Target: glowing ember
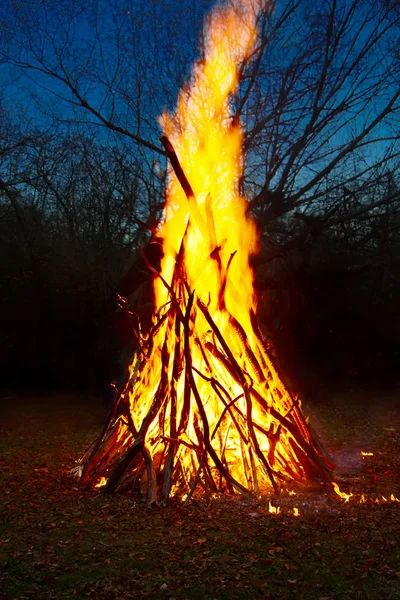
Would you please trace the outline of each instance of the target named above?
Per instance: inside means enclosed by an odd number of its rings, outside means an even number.
[[[369,456],[373,456],[375,455],[371,452],[367,452],[361,451],[361,456],[365,457]]]
[[[297,517],[300,516],[299,509],[297,507],[293,507],[293,516]]]
[[[242,134],[240,125],[231,113],[232,100],[238,81],[238,69],[251,53],[257,38],[256,21],[261,6],[258,0],[238,0],[215,11],[209,20],[205,34],[205,55],[193,69],[190,89],[185,88],[180,94],[176,114],[163,114],[160,121],[165,134],[162,141],[174,170],[170,172],[164,222],[159,232],[164,252],[160,274],[154,273],[156,302],[152,329],[146,338],[137,333],[138,350],[130,369],[130,378],[120,393],[102,435],[85,456],[82,482],[93,487],[106,480],[105,490],[125,489],[139,483],[149,503],[175,495],[188,501],[197,488],[208,496],[221,491],[256,492],[272,486],[278,492],[287,481],[302,483],[317,478],[331,483],[331,472],[325,455],[312,435],[301,410],[300,402],[292,397],[279,377],[257,323],[255,294],[249,256],[257,250],[256,226],[246,215],[247,202],[238,192],[243,160],[241,156]]]

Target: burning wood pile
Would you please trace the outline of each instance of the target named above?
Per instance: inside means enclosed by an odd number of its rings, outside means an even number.
[[[82,459],[82,484],[107,491],[122,490],[141,485],[149,504],[159,500],[166,502],[170,495],[188,499],[195,493],[258,492],[268,488],[278,491],[289,481],[302,483],[312,480],[332,481],[329,463],[303,416],[299,401],[293,398],[280,378],[257,322],[253,275],[249,265],[249,255],[257,251],[256,225],[246,216],[246,201],[238,192],[242,168],[242,133],[240,124],[231,111],[240,68],[251,55],[256,43],[257,0],[238,0],[212,13],[205,34],[205,56],[193,69],[191,85],[180,93],[176,115],[165,114],[159,119],[166,135],[161,139],[172,166],[165,209],[165,218],[159,234],[163,241],[163,258],[160,272],[154,272],[155,308],[150,333],[142,335],[139,322],[135,328],[138,350],[130,367],[129,379],[119,393],[103,432]]]

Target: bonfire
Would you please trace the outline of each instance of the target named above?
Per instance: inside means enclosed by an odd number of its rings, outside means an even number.
[[[82,458],[82,485],[107,491],[141,488],[149,504],[174,496],[187,501],[195,494],[240,493],[261,493],[265,490],[279,491],[290,482],[301,484],[316,480],[333,483],[329,461],[303,415],[300,401],[290,393],[280,377],[256,317],[257,301],[249,259],[257,250],[257,232],[255,224],[247,215],[247,200],[238,192],[243,167],[241,126],[232,109],[240,68],[251,56],[257,42],[257,16],[261,6],[257,0],[238,0],[218,9],[207,20],[204,55],[193,69],[190,84],[180,92],[176,113],[163,115],[159,120],[165,134],[161,139],[170,164],[169,180],[163,222],[157,234],[163,241],[163,255],[160,272],[147,265],[154,277],[155,303],[151,330],[144,335],[136,325],[137,350],[129,370],[129,377],[118,395],[102,433]],[[121,298],[121,306],[128,310],[126,302]]]

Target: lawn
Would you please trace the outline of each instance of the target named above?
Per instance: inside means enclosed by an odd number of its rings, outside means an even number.
[[[103,417],[103,408],[98,399],[71,394],[31,397],[3,393],[0,398],[0,599],[49,599],[53,598],[134,599],[306,599],[333,600],[360,599],[400,600],[400,503],[380,500],[392,493],[400,499],[400,432],[399,395],[383,395],[371,392],[342,394],[311,410],[311,420],[351,484],[341,486],[355,495],[346,503],[327,489],[296,490],[296,494],[246,500],[238,496],[212,499],[211,504],[193,503],[185,508],[172,501],[167,508],[146,508],[138,496],[112,496],[80,490],[71,478],[69,472],[75,461],[99,432]],[[269,513],[269,502],[281,511],[277,514]],[[359,503],[361,493],[365,494],[366,502]],[[372,452],[372,456],[362,456],[361,451]]]

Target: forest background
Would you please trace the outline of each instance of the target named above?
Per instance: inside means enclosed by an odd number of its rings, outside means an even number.
[[[128,323],[122,318],[115,301],[116,291],[129,297],[131,308],[146,318],[151,304],[151,282],[137,249],[146,248],[162,217],[168,165],[159,140],[161,132],[156,118],[166,109],[173,110],[179,89],[189,77],[192,61],[202,57],[198,41],[204,18],[213,3],[205,0],[160,0],[143,3],[136,0],[40,0],[28,2],[3,1],[0,10],[0,304],[0,374],[3,385],[23,390],[77,389],[103,392],[110,380],[119,378],[133,347]],[[231,107],[244,126],[244,174],[239,186],[249,200],[249,214],[256,220],[260,234],[260,252],[252,259],[259,299],[259,316],[274,347],[283,372],[293,389],[312,399],[324,398],[332,390],[358,386],[394,387],[399,380],[400,338],[400,209],[399,155],[400,79],[400,7],[394,0],[284,0],[268,2],[259,19],[260,40],[251,59],[240,67],[239,92]]]

